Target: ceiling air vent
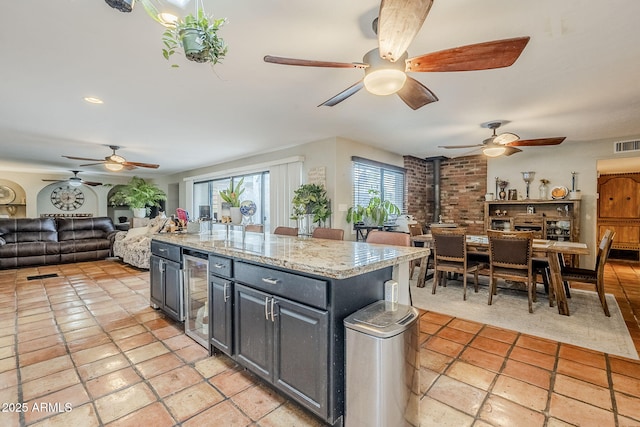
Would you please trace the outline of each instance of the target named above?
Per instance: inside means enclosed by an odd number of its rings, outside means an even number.
[[[619,153],[631,152],[636,151],[640,151],[640,140],[633,140],[631,141],[623,141],[614,143],[614,154]]]

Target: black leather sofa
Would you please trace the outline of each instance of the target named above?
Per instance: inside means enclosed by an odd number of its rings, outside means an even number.
[[[112,220],[107,217],[84,217],[82,218],[20,218],[16,219],[0,218],[0,269],[15,268],[24,266],[53,264],[95,260],[103,259],[111,255],[112,246],[116,232]]]

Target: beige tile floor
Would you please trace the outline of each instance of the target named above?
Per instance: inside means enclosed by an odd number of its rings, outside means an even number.
[[[321,423],[224,356],[209,357],[206,351],[183,334],[181,327],[148,306],[148,273],[111,261],[94,262],[0,271],[0,422],[0,426],[248,426],[315,426]],[[640,426],[640,362],[426,311],[421,318],[421,341],[422,425],[481,426],[572,426]],[[616,295],[637,347],[640,342],[640,265],[618,263],[607,266],[607,291]],[[27,276],[56,272],[60,277],[28,281]]]

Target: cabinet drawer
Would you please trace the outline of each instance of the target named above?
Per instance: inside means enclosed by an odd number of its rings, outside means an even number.
[[[233,276],[232,263],[231,259],[213,255],[209,255],[209,270],[212,275],[220,276],[228,278],[232,278]]]
[[[163,258],[178,262],[181,262],[181,254],[180,247],[166,243],[152,240],[151,245],[151,250],[152,254],[159,256]]]
[[[312,278],[296,274],[277,270],[266,267],[240,262],[235,262],[235,280],[272,294],[282,296],[295,301],[322,309],[326,309],[328,305],[328,285],[326,281]]]

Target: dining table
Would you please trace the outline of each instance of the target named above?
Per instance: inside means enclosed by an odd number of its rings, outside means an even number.
[[[533,250],[536,257],[546,257],[549,263],[550,279],[551,283],[550,292],[554,292],[559,314],[569,316],[570,314],[567,298],[562,278],[562,257],[566,255],[570,256],[589,255],[590,251],[587,244],[580,242],[562,241],[539,239],[533,239]],[[489,246],[488,236],[484,235],[466,235],[467,251],[471,253],[486,253],[488,257]],[[411,237],[412,242],[421,242],[426,246],[432,248],[433,239],[432,234],[428,233]]]

